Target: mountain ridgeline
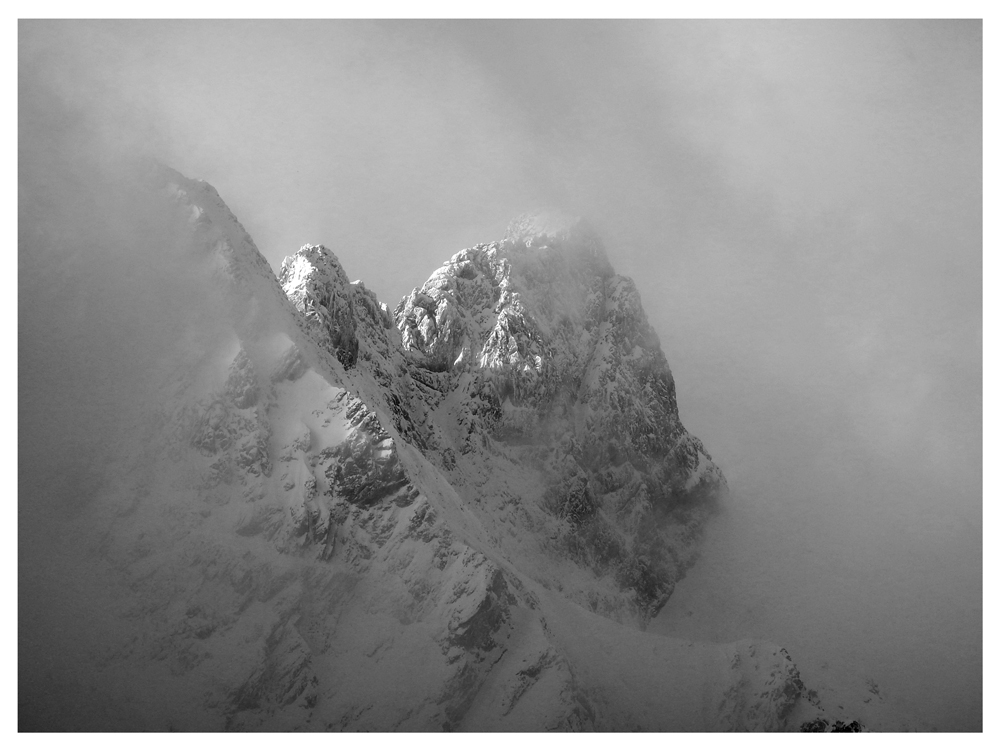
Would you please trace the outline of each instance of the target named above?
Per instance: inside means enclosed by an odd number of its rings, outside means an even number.
[[[826,713],[783,648],[758,641],[701,645],[643,631],[696,558],[699,537],[727,484],[699,440],[687,433],[678,417],[674,380],[632,281],[613,272],[600,239],[581,221],[543,215],[515,219],[502,240],[460,251],[391,310],[360,282],[351,283],[332,250],[309,244],[285,259],[277,278],[213,187],[160,167],[149,183],[188,236],[186,262],[203,266],[215,294],[210,314],[193,308],[175,347],[164,351],[149,419],[123,436],[101,491],[86,513],[94,552],[109,573],[101,610],[118,623],[88,672],[103,706],[72,728],[247,730],[778,730],[850,718]]]
[[[279,278],[285,293],[311,325],[315,338],[347,369],[376,385],[370,395],[392,415],[393,425],[456,484],[468,502],[486,506],[510,504],[510,523],[516,528],[550,527],[556,534],[544,548],[549,555],[568,557],[597,576],[579,596],[580,603],[619,619],[627,614],[642,622],[662,606],[693,557],[695,539],[725,481],[700,442],[686,432],[678,417],[674,382],[657,337],[646,320],[634,282],[614,274],[599,239],[581,222],[531,216],[513,221],[504,240],[460,252],[399,303],[391,316],[360,283],[351,285],[332,251],[309,244],[284,261]],[[488,474],[489,482],[467,485],[469,473]],[[503,539],[504,524],[495,524]]]

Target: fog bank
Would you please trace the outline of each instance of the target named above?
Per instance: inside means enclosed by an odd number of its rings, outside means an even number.
[[[457,250],[500,237],[510,217],[541,205],[584,214],[603,234],[614,269],[634,278],[676,378],[681,417],[728,476],[733,505],[711,534],[702,565],[681,585],[663,627],[722,640],[754,635],[782,643],[802,662],[861,663],[939,729],[982,728],[982,28],[979,22],[664,22],[660,23],[78,22],[19,23],[19,625],[23,634],[65,615],[49,605],[72,580],[57,569],[36,573],[63,545],[50,531],[96,489],[118,426],[143,403],[149,367],[204,295],[197,268],[184,262],[171,221],[131,189],[147,156],[213,183],[274,267],[305,241],[332,246],[351,278],[362,278],[390,307]]]

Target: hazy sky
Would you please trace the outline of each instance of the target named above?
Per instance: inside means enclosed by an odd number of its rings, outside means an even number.
[[[119,154],[147,153],[216,187],[274,267],[306,241],[328,244],[352,278],[360,278],[391,306],[462,247],[501,238],[508,219],[523,211],[548,205],[585,215],[602,232],[615,270],[634,278],[675,375],[682,420],[700,437],[746,502],[856,540],[849,550],[901,569],[952,555],[940,591],[965,587],[969,638],[981,627],[982,471],[982,29],[980,22],[161,22],[20,22],[19,29],[21,237],[33,221],[24,199],[46,192],[72,157],[111,165]],[[86,193],[78,179],[63,188]]]
[[[880,441],[910,441],[915,434],[948,432],[978,441],[981,344],[981,26],[974,22],[776,22],[542,23],[196,22],[21,22],[21,82],[51,89],[110,145],[145,149],[187,174],[214,183],[274,266],[306,241],[332,246],[352,278],[362,278],[391,305],[461,247],[501,237],[506,222],[519,211],[550,204],[583,214],[602,229],[617,271],[634,277],[680,381],[708,377],[726,362],[816,395],[827,386]],[[975,472],[975,456],[946,444],[926,452],[947,456],[935,470]],[[805,381],[803,370],[823,374],[819,383]]]

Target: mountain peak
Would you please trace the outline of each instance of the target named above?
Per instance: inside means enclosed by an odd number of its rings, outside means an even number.
[[[700,442],[686,431],[678,418],[674,381],[654,330],[649,326],[633,281],[614,274],[598,236],[583,220],[552,212],[523,215],[512,221],[504,240],[463,250],[431,275],[425,284],[403,299],[394,314],[408,368],[414,380],[427,385],[428,421],[441,425],[437,439],[450,456],[448,466],[478,465],[476,455],[503,455],[515,474],[530,476],[529,489],[519,486],[508,489],[542,510],[537,523],[564,522],[563,553],[599,577],[579,591],[568,593],[598,610],[620,614],[631,609],[642,620],[659,610],[694,557],[693,539],[711,511],[710,499],[724,489],[725,481]],[[610,573],[616,584],[606,589],[598,580]],[[676,540],[678,528],[685,528],[689,541]],[[603,550],[610,544],[616,551],[611,562]]]
[[[294,255],[286,257],[282,264],[278,280],[287,297],[303,316],[316,341],[325,349],[336,356],[346,368],[352,366],[357,358],[358,343],[355,331],[355,314],[351,286],[344,270],[335,254],[323,245],[304,244]]]
[[[95,670],[108,685],[119,669],[165,658],[195,716],[184,728],[401,730],[674,729],[784,728],[804,688],[793,663],[776,645],[753,643],[702,646],[641,633],[697,556],[697,541],[726,482],[702,445],[679,422],[673,378],[632,281],[613,273],[598,235],[579,219],[551,212],[517,217],[503,239],[457,252],[391,312],[361,282],[352,283],[330,248],[308,243],[283,261],[277,280],[240,224],[210,186],[166,172],[165,186],[199,250],[219,263],[233,309],[186,359],[181,378],[168,377],[148,434],[131,440],[121,475],[94,506],[109,559],[130,578],[136,638],[152,651],[123,648],[112,665]],[[208,316],[192,310],[191,331],[209,328]],[[646,697],[663,696],[668,712]]]

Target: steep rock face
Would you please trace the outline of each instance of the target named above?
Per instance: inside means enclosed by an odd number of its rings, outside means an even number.
[[[308,324],[313,337],[345,367],[344,380],[369,403],[375,404],[390,417],[394,427],[408,439],[424,448],[428,439],[433,440],[433,428],[426,424],[426,409],[422,395],[416,391],[416,383],[411,379],[391,313],[361,281],[350,283],[336,255],[323,245],[304,245],[297,253],[284,259],[279,279],[285,294]]]
[[[818,720],[823,713],[802,699],[802,685],[787,655],[769,644],[696,644],[654,636],[619,623],[642,624],[681,572],[706,511],[705,496],[723,481],[705,452],[678,422],[671,377],[630,282],[613,274],[596,238],[582,226],[516,221],[504,242],[461,252],[391,314],[361,283],[350,283],[331,251],[310,244],[284,263],[280,284],[213,188],[166,170],[154,181],[187,228],[191,256],[211,270],[218,306],[192,314],[178,350],[164,353],[159,400],[147,425],[121,438],[120,459],[85,519],[110,582],[102,608],[116,624],[87,676],[104,702],[79,729],[443,730],[650,730],[783,729]]]
[[[400,303],[394,315],[414,378],[435,384],[435,419],[454,425],[451,448],[460,465],[464,456],[499,446],[515,463],[531,465],[539,474],[544,491],[530,501],[569,524],[559,535],[563,550],[601,576],[610,574],[622,589],[630,592],[642,619],[661,607],[694,555],[693,540],[726,482],[700,442],[686,432],[678,417],[674,382],[657,337],[647,322],[634,282],[613,272],[599,238],[581,222],[528,216],[513,221],[503,241],[461,251]]]
[[[590,582],[576,580],[570,596],[589,607],[619,619],[644,621],[662,606],[694,556],[696,537],[725,481],[698,440],[687,433],[678,419],[673,379],[631,280],[614,275],[598,237],[581,222],[524,217],[512,223],[503,242],[462,251],[397,306],[394,327],[385,307],[360,282],[350,284],[334,253],[321,246],[306,245],[282,263],[282,288],[326,348],[349,365],[345,383],[390,416],[395,429],[449,475],[509,559],[523,558],[526,545],[540,569],[567,557],[590,571]],[[537,530],[542,541],[524,537],[524,528]]]
[[[286,259],[281,268],[278,279],[288,297],[309,324],[309,329],[315,340],[339,359],[346,369],[352,367],[357,360],[358,342],[355,333],[355,314],[352,294],[346,293],[350,285],[339,263],[323,257],[330,252],[322,246],[304,245],[296,255]]]

